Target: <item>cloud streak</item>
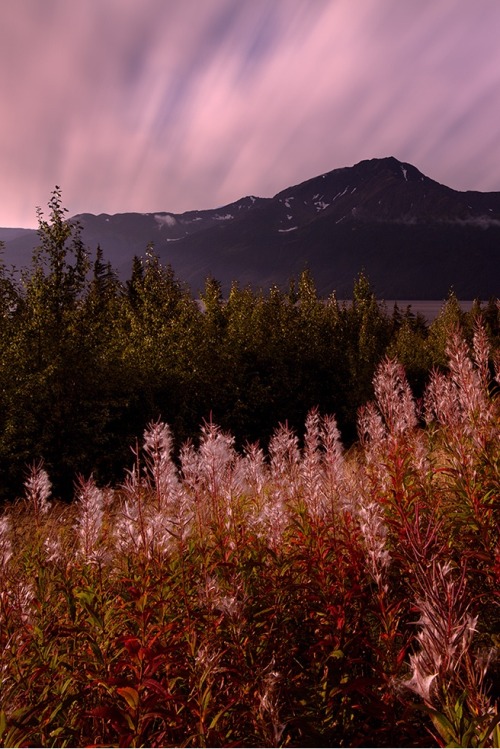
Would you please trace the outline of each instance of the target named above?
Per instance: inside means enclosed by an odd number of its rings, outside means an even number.
[[[208,0],[74,0],[21,0],[2,6],[0,29],[0,94],[3,105],[0,121],[0,226],[35,225],[35,206],[44,206],[55,184],[61,185],[69,212],[172,211],[221,206],[246,194],[267,196],[322,172],[376,156],[394,155],[415,165],[431,177],[458,189],[500,190],[500,146],[496,124],[500,107],[500,4],[487,0],[459,4],[454,0],[369,0],[358,3],[346,0]]]

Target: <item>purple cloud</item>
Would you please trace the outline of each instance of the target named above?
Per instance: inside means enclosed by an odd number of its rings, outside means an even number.
[[[221,206],[246,194],[265,196],[320,173],[376,156],[393,155],[410,162],[435,179],[457,189],[500,190],[500,148],[496,124],[500,107],[500,4],[487,0],[459,4],[454,0],[370,0],[355,4],[350,0],[212,0],[202,3],[197,0],[74,0],[20,0],[2,7],[0,30],[0,96],[3,103],[0,125],[0,226],[35,225],[35,206],[44,207],[55,184],[61,185],[69,212],[173,211]]]

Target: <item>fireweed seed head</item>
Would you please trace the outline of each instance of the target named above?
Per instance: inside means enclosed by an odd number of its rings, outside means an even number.
[[[378,503],[372,501],[362,504],[358,509],[358,521],[363,538],[367,561],[369,570],[372,577],[379,587],[383,587],[383,575],[390,562],[390,552],[386,549],[387,529],[382,512]]]
[[[302,485],[302,492],[310,513],[317,517],[325,517],[327,507],[323,490],[324,478],[323,453],[321,439],[321,420],[317,409],[312,409],[308,414],[306,421],[306,431],[304,441],[304,447],[302,460],[300,464],[300,474]]]
[[[273,487],[272,493],[276,498],[277,502],[284,503],[300,493],[301,489],[301,478],[300,473],[301,457],[298,445],[298,437],[286,426],[280,425],[271,438],[269,445],[271,483]]]
[[[137,504],[133,499],[126,498],[119,512],[115,523],[114,534],[115,545],[120,552],[125,553],[138,550],[140,546],[139,529],[139,520],[140,516]]]
[[[240,618],[243,608],[243,604],[241,600],[240,601],[236,595],[225,595],[220,598],[217,604],[216,608],[228,618],[236,620]]]
[[[80,477],[77,488],[77,501],[78,513],[75,526],[79,547],[79,554],[89,563],[102,561],[104,549],[100,541],[104,515],[104,493],[95,484],[92,478],[85,480]]]
[[[147,481],[151,484],[155,491],[158,507],[175,502],[179,488],[179,482],[176,468],[172,459],[173,442],[170,427],[166,424],[158,421],[150,423],[144,434],[144,443],[143,447],[146,458],[146,469]]]
[[[65,555],[59,535],[52,532],[46,537],[43,545],[45,556],[47,562],[57,564],[64,560]]]
[[[269,444],[269,453],[271,460],[271,471],[274,478],[281,478],[288,477],[291,479],[297,475],[301,459],[297,437],[288,426],[281,425],[274,433]]]
[[[387,431],[382,418],[374,402],[369,403],[361,407],[358,412],[358,418],[357,422],[358,428],[358,436],[361,444],[364,448],[367,455],[377,453],[384,447],[387,435]]]
[[[198,670],[201,671],[209,682],[213,682],[215,676],[222,671],[220,663],[224,652],[219,649],[211,647],[211,645],[207,643],[203,643],[197,651],[195,655],[195,664]]]
[[[5,515],[0,518],[0,570],[8,565],[13,553],[13,549],[11,537],[11,520],[9,516]]]
[[[201,605],[211,609],[215,609],[221,594],[219,584],[216,578],[212,575],[206,574],[204,584],[199,586],[197,593],[198,600]]]
[[[430,425],[435,419],[439,424],[449,426],[460,423],[460,411],[458,402],[455,396],[454,388],[449,378],[443,373],[437,370],[433,370],[424,395],[424,411],[426,423]]]
[[[246,486],[251,493],[260,497],[269,478],[263,450],[255,443],[246,445],[243,459],[239,462],[239,466],[243,473]]]
[[[477,326],[475,337],[475,349],[474,353],[475,365],[466,342],[458,329],[453,330],[446,350],[451,380],[455,388],[455,395],[460,406],[462,426],[469,431],[476,431],[479,425],[484,425],[492,419],[492,404],[487,391],[488,381],[487,360],[489,355],[484,330]]]
[[[490,378],[489,367],[489,361],[491,349],[486,330],[483,322],[481,318],[477,317],[474,324],[473,347],[473,358],[475,366],[480,378],[482,388],[485,390],[488,388]]]
[[[410,689],[418,695],[428,704],[432,703],[432,695],[431,691],[435,680],[439,673],[425,674],[425,668],[422,667],[420,654],[410,655],[410,665],[412,673],[411,679],[404,682],[404,685]]]
[[[172,437],[170,427],[161,421],[150,422],[144,432],[143,440],[144,440],[143,446],[145,451],[153,460],[158,461],[170,456],[172,451]]]
[[[20,620],[23,624],[27,624],[32,621],[33,613],[33,604],[35,600],[35,594],[33,586],[31,582],[21,581],[18,584],[14,590],[14,604]]]
[[[279,746],[286,726],[280,719],[280,697],[279,684],[282,678],[282,674],[274,669],[274,662],[271,662],[264,675],[262,681],[262,685],[258,693],[258,713],[260,717],[266,724],[266,734],[269,734],[268,739],[270,745],[275,746]]]
[[[203,425],[201,440],[198,452],[198,481],[212,498],[229,498],[233,489],[233,475],[237,456],[234,446],[234,438],[222,432],[219,427],[212,423]]]
[[[342,480],[344,471],[345,461],[344,453],[340,433],[335,416],[323,416],[321,428],[321,440],[324,452],[324,461],[325,471],[328,476],[333,478],[334,482],[340,484]]]
[[[425,481],[429,474],[431,466],[431,460],[429,447],[427,437],[423,430],[415,433],[412,442],[411,464],[419,477]]]
[[[410,657],[411,678],[403,683],[429,703],[433,701],[435,695],[433,691],[440,679],[457,679],[465,658],[470,648],[477,624],[477,618],[469,613],[469,601],[466,589],[466,579],[463,570],[460,576],[456,575],[450,563],[433,562],[427,570],[420,569],[417,573],[416,586],[421,590],[414,602],[420,615],[418,623],[420,629],[416,637],[420,650]]]
[[[181,535],[185,529],[174,517],[167,515],[160,510],[156,512],[148,513],[146,519],[147,534],[151,551],[160,556],[167,554],[174,547],[176,542],[180,539]]]
[[[182,447],[180,451],[180,460],[182,479],[183,485],[192,491],[196,491],[200,481],[200,476],[199,465],[200,459],[197,450],[191,442],[186,442]]]
[[[376,401],[378,407],[390,434],[400,436],[417,426],[417,419],[415,403],[402,365],[396,359],[386,358],[378,367],[373,381]]]
[[[32,505],[34,512],[37,522],[41,515],[48,513],[50,506],[49,499],[52,487],[47,473],[43,467],[43,463],[41,462],[32,466],[30,470],[27,478],[24,484],[25,490],[25,494],[27,501]]]

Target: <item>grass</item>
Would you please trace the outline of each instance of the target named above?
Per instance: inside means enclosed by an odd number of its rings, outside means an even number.
[[[89,478],[77,478],[74,504],[65,506],[50,498],[50,481],[42,465],[33,466],[26,481],[26,497],[6,508],[0,520],[0,742],[5,746],[445,746],[500,746],[498,706],[500,553],[499,548],[500,413],[490,378],[488,344],[480,323],[470,352],[458,330],[450,335],[448,371],[433,373],[422,405],[415,404],[401,366],[387,358],[374,378],[376,400],[360,410],[358,446],[344,453],[334,418],[309,412],[303,445],[285,425],[277,428],[266,456],[256,444],[237,454],[231,437],[212,424],[203,425],[198,445],[185,444],[176,464],[168,425],[150,424],[123,487],[101,489]]]

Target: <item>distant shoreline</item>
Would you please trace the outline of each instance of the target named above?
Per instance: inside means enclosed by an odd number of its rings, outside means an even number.
[[[406,300],[378,299],[379,304],[385,304],[387,312],[390,313],[396,303],[401,312],[406,311],[407,307],[411,306],[411,311],[415,314],[419,313],[430,323],[436,318],[446,302],[446,300]],[[474,300],[458,300],[458,304],[464,313],[470,311],[474,303]],[[350,304],[352,300],[339,300],[339,304],[345,303]],[[487,303],[483,301],[480,303],[484,304]]]

